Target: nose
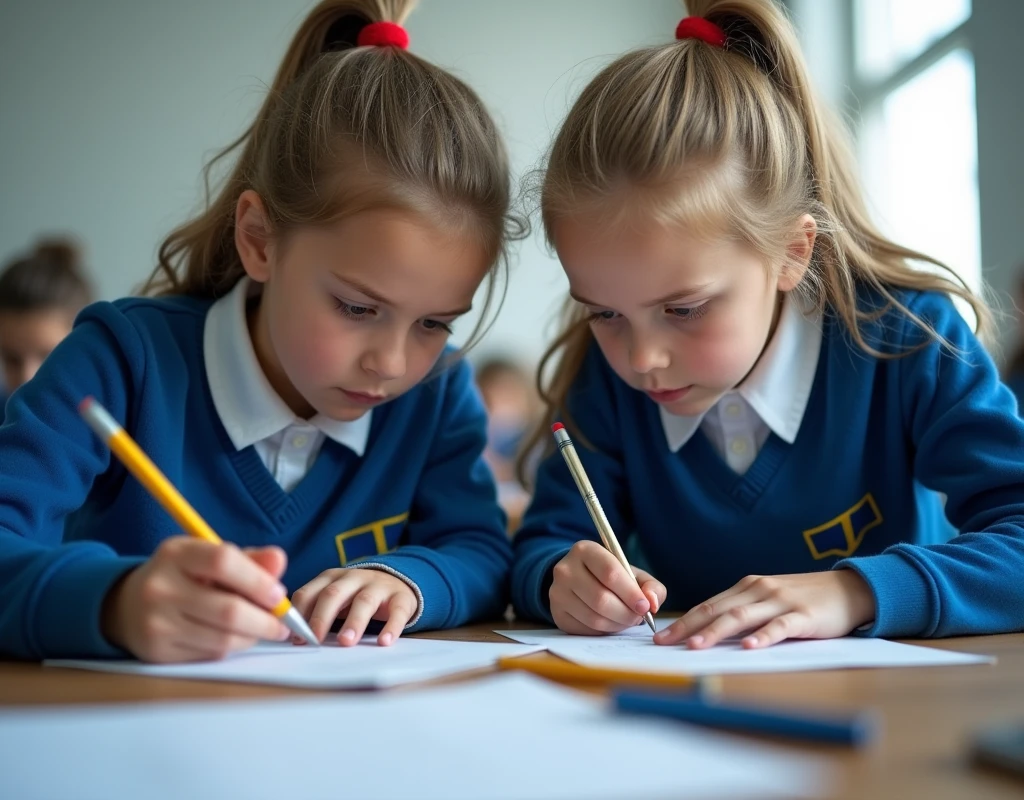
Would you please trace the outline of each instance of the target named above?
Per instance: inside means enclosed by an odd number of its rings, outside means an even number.
[[[407,366],[406,349],[406,338],[403,334],[382,332],[380,336],[375,337],[372,341],[362,360],[362,365],[364,369],[382,380],[391,380],[399,378],[405,375]]]
[[[638,374],[647,374],[653,371],[666,368],[670,365],[671,359],[668,347],[653,333],[634,329],[629,349],[629,360],[631,368]]]

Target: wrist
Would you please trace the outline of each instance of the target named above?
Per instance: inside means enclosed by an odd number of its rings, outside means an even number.
[[[869,585],[856,571],[849,569],[841,569],[834,572],[842,587],[848,601],[849,611],[851,616],[852,628],[858,628],[874,620],[876,616],[876,611],[874,595]]]
[[[124,624],[121,611],[123,604],[121,600],[125,585],[130,576],[135,573],[137,568],[124,573],[110,588],[104,598],[101,608],[100,630],[102,635],[110,644],[123,649],[127,649],[124,638]]]

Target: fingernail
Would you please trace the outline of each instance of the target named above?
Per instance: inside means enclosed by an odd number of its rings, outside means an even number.
[[[275,605],[281,601],[287,594],[285,587],[280,584],[276,584],[271,589],[268,594],[269,603]]]
[[[393,635],[389,632],[387,633],[383,633],[380,638],[380,645],[387,646],[391,644],[393,640]]]
[[[354,629],[347,628],[343,630],[340,637],[343,642],[350,643],[354,642],[356,635]]]
[[[696,645],[698,646],[704,642],[704,637],[700,635],[695,635],[688,640],[691,645]]]
[[[650,603],[645,599],[637,601],[637,602],[634,606],[635,612],[642,614],[646,613],[649,609]]]
[[[742,640],[742,644],[746,646],[756,646],[758,643],[758,636],[752,635],[747,637]]]
[[[285,641],[292,637],[292,633],[285,625],[281,624],[280,629],[278,636],[278,641]]]

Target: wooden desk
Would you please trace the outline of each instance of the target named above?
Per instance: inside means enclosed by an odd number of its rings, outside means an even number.
[[[969,800],[1024,797],[1024,782],[972,768],[966,759],[969,735],[980,726],[1003,721],[1024,720],[1024,635],[1013,635],[943,640],[934,644],[944,648],[996,655],[999,662],[993,666],[934,667],[922,669],[870,669],[724,677],[722,684],[725,696],[832,709],[878,708],[884,720],[883,734],[872,747],[860,753],[838,748],[810,748],[835,759],[839,798],[916,798]],[[281,688],[159,679],[51,669],[34,665],[0,662],[0,705],[25,705],[96,702],[143,702],[226,697],[263,697],[309,693]],[[490,630],[532,626],[496,623],[425,636],[480,641],[504,641]],[[553,658],[545,653],[532,658]]]

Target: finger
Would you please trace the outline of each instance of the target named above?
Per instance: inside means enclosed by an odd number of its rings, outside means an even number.
[[[617,596],[627,609],[631,609],[634,614],[646,614],[650,609],[650,603],[641,590],[634,575],[625,569],[609,551],[595,543],[593,547],[581,548],[580,552],[583,564],[596,580]]]
[[[418,605],[415,600],[401,595],[397,595],[392,597],[388,604],[388,616],[387,621],[380,633],[377,640],[379,645],[388,646],[400,637],[406,626],[413,617],[418,609]]]
[[[703,628],[694,631],[687,639],[687,646],[692,649],[704,649],[714,646],[724,639],[763,625],[785,609],[776,601],[767,601],[739,604],[724,612]]]
[[[667,596],[667,589],[661,582],[655,579],[645,572],[641,570],[635,570],[642,591],[650,603],[650,607],[651,613],[658,613],[664,602]]]
[[[638,612],[626,606],[618,596],[605,586],[592,574],[587,570],[583,570],[571,586],[571,592],[588,607],[599,616],[608,620],[622,628],[635,624],[631,621],[639,619]]]
[[[800,638],[806,635],[807,616],[798,612],[790,612],[776,617],[767,624],[743,639],[741,643],[744,648],[755,649],[769,646],[790,638]]]
[[[274,578],[280,579],[287,566],[287,557],[284,551],[277,546],[257,547],[242,549],[246,555]]]
[[[290,632],[273,614],[241,597],[216,587],[201,585],[182,577],[189,584],[181,588],[178,606],[183,614],[207,628],[253,640],[261,639],[275,641],[286,640]]]
[[[234,545],[229,543],[215,545],[204,541],[190,540],[187,544],[183,544],[177,551],[176,563],[183,572],[194,579],[212,582],[229,591],[237,594],[264,608],[273,608],[285,597],[286,591],[282,584]]]
[[[754,602],[754,598],[740,584],[736,584],[728,590],[718,594],[690,610],[669,627],[657,633],[654,638],[657,644],[677,644],[696,634],[725,612],[745,602]]]
[[[345,646],[351,646],[357,644],[361,639],[370,621],[381,607],[384,600],[383,594],[372,583],[363,587],[352,600],[345,619],[344,625],[338,636],[339,643]]]
[[[307,621],[309,620],[319,596],[325,588],[345,573],[341,571],[329,570],[321,574],[294,592],[291,598],[292,604]]]
[[[570,614],[560,608],[556,610],[553,606],[552,611],[552,617],[557,627],[564,632],[571,635],[602,635],[602,632],[590,629]]]
[[[184,611],[177,625],[174,639],[182,656],[188,656],[192,660],[221,660],[232,653],[248,649],[257,643],[257,638],[238,635],[210,626],[203,620],[194,618]]]
[[[359,592],[363,585],[356,572],[347,572],[334,579],[320,591],[308,620],[310,626],[318,640],[322,642],[330,631],[331,627],[352,601],[353,597]]]
[[[600,633],[616,633],[639,624],[643,619],[635,614],[626,617],[624,621],[608,618],[596,611],[585,601],[574,593],[562,603],[563,610],[591,630]]]

